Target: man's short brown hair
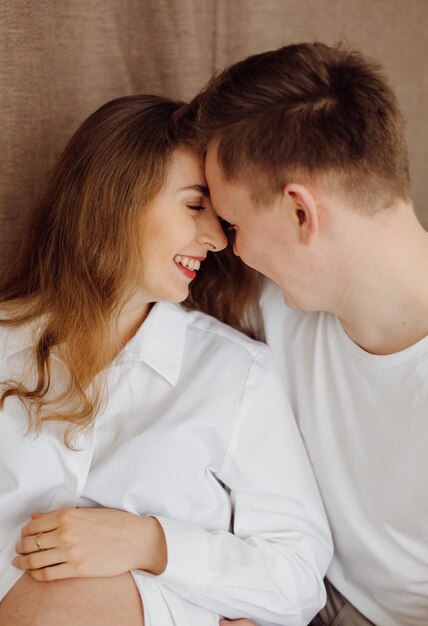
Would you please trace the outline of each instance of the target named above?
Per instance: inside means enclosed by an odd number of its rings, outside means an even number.
[[[409,199],[409,170],[403,118],[394,94],[378,65],[366,59],[358,52],[345,50],[340,46],[330,47],[321,43],[302,43],[252,56],[231,66],[212,78],[195,102],[199,108],[197,117],[203,144],[218,141],[218,160],[226,178],[249,184],[256,202],[280,192],[288,182],[301,182],[322,177],[337,190],[348,193],[357,207],[368,211],[390,206],[400,198]]]

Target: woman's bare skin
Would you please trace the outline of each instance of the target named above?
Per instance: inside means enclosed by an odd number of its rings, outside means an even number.
[[[143,608],[140,596],[130,573],[106,578],[91,578],[69,579],[46,582],[34,581],[29,574],[25,573],[8,593],[0,604],[0,626],[144,626]]]

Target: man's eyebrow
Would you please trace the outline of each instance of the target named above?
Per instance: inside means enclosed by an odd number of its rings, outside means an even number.
[[[180,189],[180,191],[184,191],[191,190],[195,191],[201,194],[205,197],[209,197],[209,190],[207,186],[203,185],[196,184],[196,185],[187,186]]]

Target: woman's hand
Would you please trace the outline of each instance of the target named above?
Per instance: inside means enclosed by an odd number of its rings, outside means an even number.
[[[162,527],[154,517],[142,517],[116,509],[100,508],[80,508],[78,509],[61,509],[45,514],[32,514],[32,521],[22,528],[21,539],[15,546],[19,555],[13,561],[14,567],[27,571],[35,580],[46,581],[68,578],[115,576],[134,569],[143,569],[159,575],[165,568],[167,561],[166,543]]]

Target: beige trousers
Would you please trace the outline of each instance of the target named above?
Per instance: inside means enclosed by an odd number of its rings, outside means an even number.
[[[325,583],[327,594],[327,601],[326,605],[311,622],[309,626],[376,626],[366,618],[351,604],[345,598],[326,578]]]

